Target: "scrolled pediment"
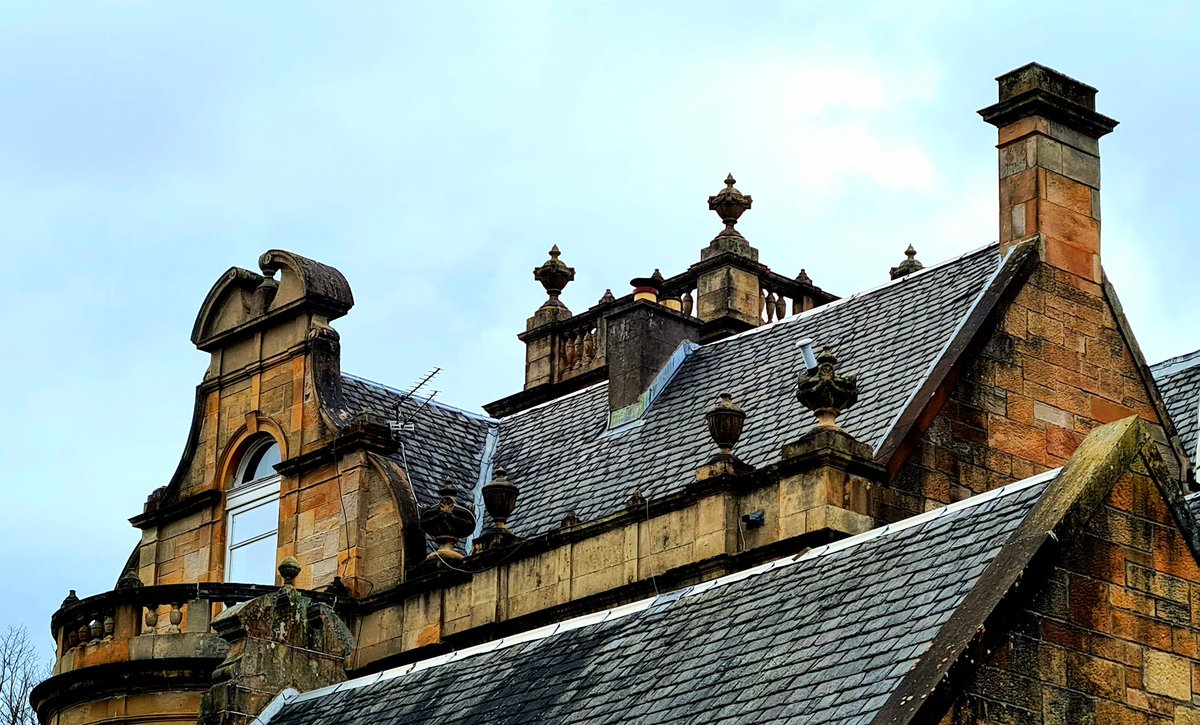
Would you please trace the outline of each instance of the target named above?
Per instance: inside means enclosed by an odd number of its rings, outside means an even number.
[[[284,250],[269,250],[258,259],[262,274],[238,267],[229,268],[215,283],[202,304],[193,327],[191,341],[199,348],[207,351],[215,349],[239,333],[258,329],[272,320],[301,311],[313,312],[328,321],[343,316],[353,305],[353,296],[347,280],[336,268]]]

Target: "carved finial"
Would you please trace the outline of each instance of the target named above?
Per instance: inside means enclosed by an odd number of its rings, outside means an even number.
[[[294,587],[294,582],[301,570],[301,565],[295,557],[288,556],[278,565],[278,570],[284,582],[284,587]]]
[[[448,479],[439,491],[440,500],[435,504],[420,511],[421,529],[439,544],[439,548],[430,554],[426,560],[460,560],[464,557],[455,548],[459,541],[474,532],[476,522],[474,512],[458,503],[456,488]]]
[[[60,608],[64,608],[75,603],[79,601],[79,598],[77,597],[76,590],[71,589],[60,605]]]
[[[717,401],[706,413],[706,420],[710,435],[719,448],[720,456],[732,456],[733,449],[740,438],[743,428],[746,414],[733,400],[731,395],[727,392],[721,392]]]
[[[817,371],[811,376],[804,372],[800,373],[798,377],[797,400],[814,412],[818,420],[818,426],[826,428],[837,428],[836,419],[839,413],[852,407],[857,400],[858,390],[855,376],[840,376],[835,371],[837,361],[830,347],[826,346],[817,357]]]
[[[515,508],[519,492],[518,487],[508,480],[505,468],[501,466],[496,468],[494,478],[482,487],[483,499],[487,512],[493,520],[497,531],[512,535],[506,523],[507,519],[512,513]]]
[[[597,304],[609,304],[615,301],[615,297],[610,289],[606,289],[605,292],[599,300]]]
[[[797,281],[803,284],[809,285],[813,284],[811,279],[807,273],[805,269],[802,268],[796,278]]]
[[[917,271],[923,269],[924,265],[916,259],[917,252],[910,243],[905,251],[906,259],[897,266],[890,269],[890,278],[894,280]]]
[[[581,520],[574,511],[569,511],[564,517],[561,524],[562,529],[575,526],[581,523]]]
[[[134,589],[142,587],[143,583],[134,568],[130,567],[122,575],[119,579],[116,586],[116,590],[123,590]]]
[[[752,206],[752,197],[743,194],[733,186],[737,182],[730,173],[725,180],[725,188],[708,199],[709,208],[718,214],[726,228],[717,236],[743,236],[734,228],[742,214]]]
[[[645,497],[639,490],[635,490],[625,502],[626,507],[630,509],[641,509],[645,507],[647,502]]]
[[[567,284],[575,278],[575,269],[567,265],[559,259],[561,253],[555,244],[549,251],[549,259],[540,266],[533,270],[534,279],[542,284],[548,295],[547,301],[543,303],[543,307],[560,307],[565,309],[565,305],[559,300],[559,296]]]

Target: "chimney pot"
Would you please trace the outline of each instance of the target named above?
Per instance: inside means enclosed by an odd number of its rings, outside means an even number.
[[[655,269],[653,274],[649,277],[641,278],[633,278],[630,282],[634,289],[633,294],[633,300],[638,301],[643,300],[656,303],[658,302],[664,279],[659,269]]]

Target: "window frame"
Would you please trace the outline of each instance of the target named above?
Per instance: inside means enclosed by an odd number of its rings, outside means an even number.
[[[230,583],[234,553],[239,549],[272,538],[276,541],[276,553],[278,546],[281,476],[278,472],[247,482],[241,482],[248,466],[259,458],[259,453],[269,447],[279,448],[278,442],[268,436],[248,447],[242,455],[241,460],[226,495],[225,528],[225,559],[224,580]],[[272,504],[276,513],[274,527],[269,531],[249,537],[242,541],[234,542],[234,516],[242,514]],[[274,584],[273,573],[271,582],[238,582],[234,583]]]

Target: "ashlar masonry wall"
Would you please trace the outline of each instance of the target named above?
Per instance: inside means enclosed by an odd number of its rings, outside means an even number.
[[[517,548],[493,566],[445,584],[436,584],[377,602],[365,601],[354,631],[357,645],[349,667],[358,674],[432,655],[446,647],[462,647],[578,615],[626,603],[736,571],[750,565],[872,528],[875,519],[871,512],[877,487],[861,476],[828,465],[791,472],[748,488],[734,482],[690,495],[653,510],[638,508],[587,524],[532,549]],[[750,530],[741,525],[742,515],[761,510],[765,525]]]
[[[203,407],[199,434],[175,500],[199,502],[176,514],[158,517],[143,528],[137,571],[144,585],[225,581],[226,497],[248,445],[266,435],[275,440],[285,461],[327,447],[335,434],[322,419],[313,379],[316,362],[303,338],[267,357],[236,358],[240,367],[217,375],[202,385]],[[281,477],[277,560],[295,555],[304,569],[296,584],[304,589],[327,586],[339,574],[358,595],[393,586],[403,579],[403,523],[392,487],[363,450],[338,452],[335,461]],[[236,357],[222,350],[224,362]]]

